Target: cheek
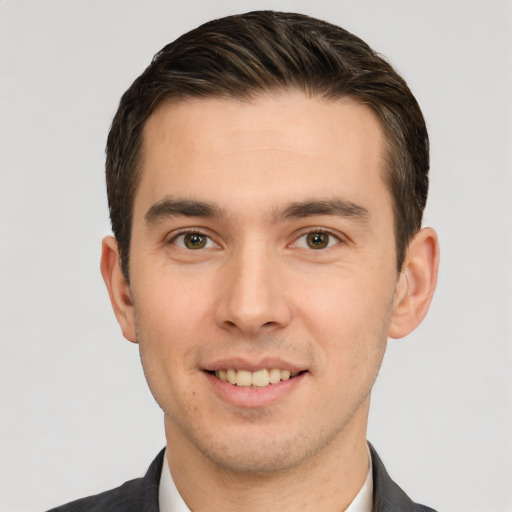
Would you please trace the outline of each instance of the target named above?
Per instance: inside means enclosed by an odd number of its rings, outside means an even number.
[[[165,267],[150,275],[145,275],[139,281],[144,285],[140,287],[134,284],[134,297],[138,308],[140,324],[146,329],[150,329],[160,336],[166,337],[174,336],[178,333],[186,337],[188,332],[197,328],[204,320],[211,308],[211,295],[215,285],[206,273],[181,272],[175,268]]]
[[[146,303],[144,311],[135,307],[137,335],[142,365],[147,382],[152,394],[157,402],[167,414],[173,414],[174,410],[187,409],[192,410],[196,408],[195,402],[197,398],[193,389],[188,384],[190,375],[194,374],[196,357],[191,347],[192,334],[186,331],[186,326],[195,324],[184,318],[183,311],[169,309],[163,303],[154,303],[154,309],[148,310],[150,305]]]
[[[143,276],[139,281],[144,286],[137,286],[137,282],[133,282],[133,291],[138,341],[145,372],[152,388],[160,382],[174,382],[173,386],[180,385],[184,377],[196,375],[198,358],[202,346],[212,341],[212,294],[215,287],[212,276],[196,273],[187,273],[161,268],[158,273]]]
[[[331,274],[326,280],[316,279],[314,283],[304,283],[310,293],[297,294],[298,311],[296,313],[318,344],[323,345],[325,362],[329,367],[334,360],[337,365],[342,365],[346,368],[353,368],[358,365],[381,359],[387,340],[387,329],[390,318],[393,285],[391,281],[382,283],[381,287],[377,286],[375,277],[362,273],[339,272]]]
[[[327,328],[331,326],[345,330],[354,327],[364,330],[380,323],[388,312],[389,305],[392,301],[394,286],[392,279],[383,278],[383,273],[369,272],[365,269],[358,269],[349,271],[342,269],[338,271],[335,270],[326,275],[316,274],[306,280],[302,278],[302,283],[295,288],[294,298],[300,306],[301,316],[307,317],[313,322],[317,319],[323,322]]]
[[[165,286],[164,289],[152,290],[147,290],[141,295],[135,295],[134,307],[137,336],[142,360],[148,381],[156,373],[169,373],[170,363],[173,362],[173,372],[178,362],[184,366],[184,356],[187,351],[187,341],[191,336],[192,327],[196,325],[193,312],[187,303],[176,299],[175,294],[169,292]]]

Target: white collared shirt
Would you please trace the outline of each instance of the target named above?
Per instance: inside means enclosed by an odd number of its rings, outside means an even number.
[[[191,512],[181,496],[175,485],[170,472],[167,461],[167,451],[164,455],[164,459],[159,488],[159,504],[160,512]],[[344,512],[371,512],[373,501],[373,488],[372,463],[370,454],[368,451],[369,459],[369,467],[365,481],[363,485],[354,499]]]

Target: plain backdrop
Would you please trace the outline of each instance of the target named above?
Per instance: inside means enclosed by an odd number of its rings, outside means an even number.
[[[447,512],[512,512],[512,342],[512,175],[510,150],[512,138],[512,2],[504,0],[211,1],[119,0],[4,0],[0,2],[0,205],[1,281],[0,510],[4,512],[33,512],[113,487],[142,474],[164,443],[162,413],[149,393],[140,366],[137,348],[123,339],[114,318],[99,271],[100,240],[109,230],[103,171],[106,134],[121,95],[162,46],[184,32],[214,17],[261,8],[297,11],[323,18],[354,32],[387,57],[405,77],[422,106],[429,128],[432,147],[431,189],[425,224],[437,228],[443,253],[438,292],[425,323],[405,340],[391,341],[374,393],[368,436],[381,455],[391,475],[413,499]]]

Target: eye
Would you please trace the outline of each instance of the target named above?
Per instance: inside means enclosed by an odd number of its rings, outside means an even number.
[[[178,235],[171,240],[171,243],[181,248],[189,250],[196,250],[208,248],[216,247],[216,244],[207,236],[201,233],[195,232],[189,232]]]
[[[333,235],[327,232],[318,231],[314,231],[303,235],[298,238],[294,244],[296,247],[315,250],[324,249],[328,248],[340,242],[340,239]]]

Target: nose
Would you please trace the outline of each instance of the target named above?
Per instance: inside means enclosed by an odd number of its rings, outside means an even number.
[[[261,248],[245,247],[232,257],[223,270],[221,278],[222,282],[219,287],[220,294],[216,311],[216,322],[222,329],[233,330],[248,335],[254,335],[264,331],[269,332],[285,326],[290,322],[291,312],[287,298],[287,292],[284,274],[277,255],[273,255],[270,251]]]

